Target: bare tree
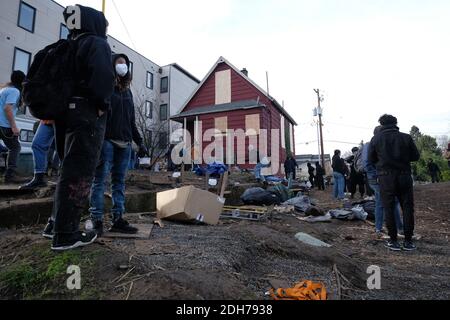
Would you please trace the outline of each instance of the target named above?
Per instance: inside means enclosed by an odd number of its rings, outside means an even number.
[[[450,136],[445,135],[441,135],[441,136],[436,137],[436,140],[439,148],[443,151],[445,151],[447,149],[448,145],[450,142]]]
[[[169,119],[170,115],[168,107],[166,110],[166,115],[160,114],[160,108],[155,106],[154,104],[149,105],[150,99],[144,94],[138,94],[135,98],[136,125],[142,136],[144,145],[147,147],[150,159],[150,170],[152,170],[158,161],[166,155],[170,145],[169,130]],[[165,117],[161,120],[161,116]]]

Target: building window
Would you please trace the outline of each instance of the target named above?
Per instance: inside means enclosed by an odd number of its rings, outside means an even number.
[[[246,130],[246,134],[249,135],[259,135],[260,131],[260,118],[259,114],[255,114],[251,115],[247,115],[245,116]]]
[[[168,91],[168,77],[165,77],[161,78],[161,93],[167,93]]]
[[[152,90],[153,90],[154,86],[153,85],[154,76],[151,72],[147,72],[146,87]]]
[[[28,52],[20,49],[19,48],[15,48],[13,66],[13,71],[19,70],[27,74],[30,65],[31,59],[31,53]]]
[[[153,103],[150,101],[146,101],[145,106],[145,116],[150,119],[154,118],[153,117]]]
[[[18,22],[18,26],[32,33],[34,33],[35,25],[36,9],[22,1],[20,4]]]
[[[215,118],[215,129],[219,131],[220,131],[221,134],[224,135],[227,133],[228,125],[228,117],[224,116],[226,117],[221,117]]]
[[[60,39],[68,39],[69,34],[70,32],[68,28],[63,24],[61,24],[60,27]]]
[[[159,135],[159,147],[160,149],[164,149],[166,148],[168,144],[168,140],[167,138],[168,136],[166,132],[160,132]]]
[[[160,105],[160,120],[162,121],[166,121],[168,118],[168,106],[167,104],[164,104]]]

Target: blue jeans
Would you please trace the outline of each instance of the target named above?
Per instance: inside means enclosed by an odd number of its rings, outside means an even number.
[[[38,128],[35,135],[32,143],[32,147],[34,162],[34,174],[47,173],[48,158],[49,150],[55,139],[55,131],[53,125],[45,125],[41,123]]]
[[[107,176],[111,173],[112,193],[112,201],[113,205],[112,209],[113,221],[120,219],[125,212],[125,177],[126,175],[131,153],[131,145],[126,148],[119,148],[106,139],[103,144],[100,159],[96,171],[95,176],[91,190],[90,203],[90,210],[92,221],[102,221],[104,214],[104,198],[105,184]]]
[[[345,179],[344,175],[338,172],[334,172],[333,174],[334,180],[334,184],[333,188],[334,192],[334,198],[339,199],[344,199],[345,197],[344,191],[345,185]]]
[[[380,187],[379,184],[369,184],[369,185],[374,192],[375,194],[375,205],[376,203],[375,212],[375,219],[376,231],[380,231],[383,229],[384,221],[384,210],[383,205],[381,199]],[[397,227],[397,230],[402,231],[403,229],[403,223],[400,214],[400,204],[398,200],[396,198],[395,219]]]

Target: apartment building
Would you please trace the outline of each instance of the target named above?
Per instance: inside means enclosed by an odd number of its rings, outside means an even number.
[[[132,88],[138,113],[145,116],[145,125],[141,125],[142,130],[148,141],[158,140],[157,144],[162,148],[166,146],[171,132],[177,128],[174,122],[170,121],[170,117],[178,113],[185,101],[192,93],[200,82],[198,79],[177,64],[173,64],[166,66],[160,66],[124,44],[117,39],[109,36],[108,41],[113,52],[127,54],[132,62],[133,83]],[[68,36],[68,30],[64,24],[62,13],[64,8],[54,0],[3,0],[0,3],[0,83],[8,82],[12,70],[21,70],[27,72],[35,54],[44,47]],[[26,123],[21,134],[21,139],[25,152],[29,152],[29,145],[33,138],[29,123],[34,119],[27,113],[19,116],[19,123]]]

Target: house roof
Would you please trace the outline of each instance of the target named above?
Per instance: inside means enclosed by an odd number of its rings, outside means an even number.
[[[188,77],[197,83],[198,83],[202,82],[193,75],[185,69],[178,64],[177,63],[173,63],[163,67],[173,67],[175,68],[186,75]]]
[[[238,74],[254,86],[258,90],[267,97],[282,114],[291,122],[295,125],[297,125],[296,121],[295,121],[279,103],[263,89],[259,86],[252,80],[227,60],[221,56],[201,82],[184,104],[181,109],[181,113],[183,111],[195,95],[211,75],[220,63],[225,63],[230,67]]]
[[[263,104],[262,104],[255,100],[245,100],[241,101],[223,104],[215,105],[200,107],[181,113],[171,117],[172,120],[191,117],[206,114],[225,112],[238,110],[242,110],[258,108],[267,107]]]

